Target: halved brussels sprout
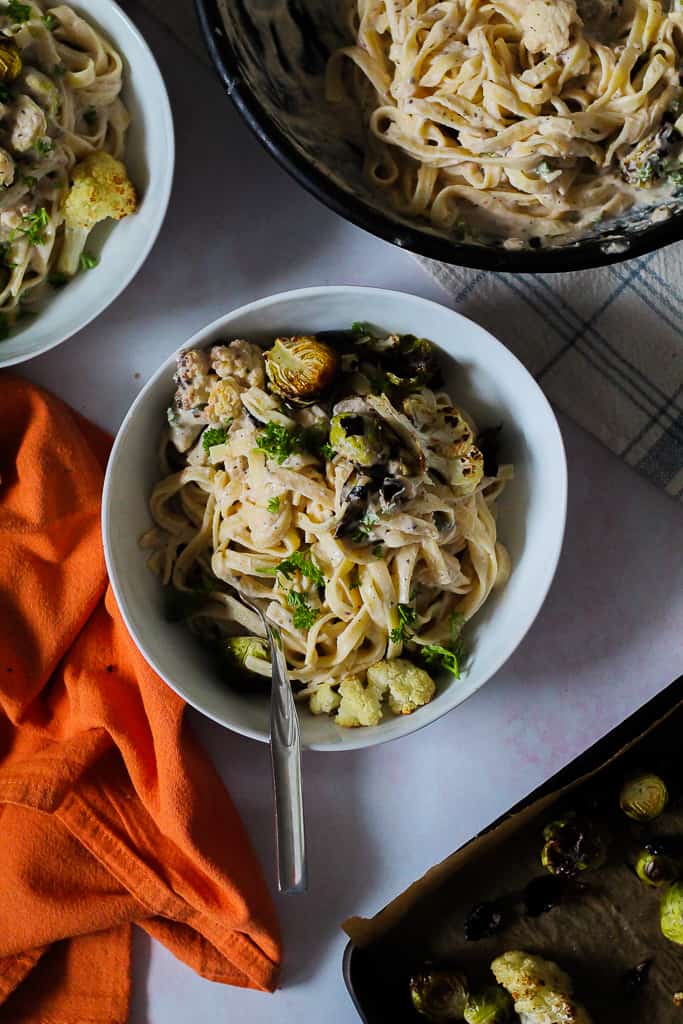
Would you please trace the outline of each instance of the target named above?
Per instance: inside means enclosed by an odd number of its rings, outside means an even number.
[[[330,387],[338,367],[338,355],[329,345],[322,342],[314,335],[304,335],[287,338],[277,338],[272,348],[265,353],[266,371],[271,391],[282,398],[296,405],[305,405],[312,404]]]
[[[627,816],[638,822],[643,822],[651,820],[662,814],[668,802],[668,793],[666,785],[662,779],[653,773],[644,773],[635,776],[625,782],[620,793],[620,807]]]
[[[23,65],[21,56],[17,46],[12,43],[4,40],[0,45],[0,80],[9,81],[15,80],[21,73]]]
[[[635,868],[638,878],[648,886],[659,887],[673,882],[678,878],[679,870],[677,862],[671,857],[644,849],[638,856]]]
[[[556,820],[545,827],[543,831],[544,844],[541,855],[542,865],[552,874],[567,877],[572,877],[581,871],[599,867],[603,864],[606,856],[606,846],[603,838],[594,822],[568,814],[565,818]]]
[[[259,636],[237,636],[225,638],[224,650],[228,661],[238,669],[243,676],[256,677],[271,676],[271,662],[269,648],[267,641]]]
[[[348,458],[359,466],[371,466],[383,462],[388,457],[388,446],[384,436],[381,422],[374,416],[363,413],[342,413],[334,416],[331,421],[330,428],[329,443],[337,453]]]
[[[666,892],[661,903],[660,914],[661,931],[665,938],[678,945],[683,945],[683,883],[675,882]]]
[[[426,964],[410,979],[410,992],[414,1009],[431,1022],[462,1020],[468,994],[467,980],[463,973],[453,968],[437,968],[430,964]]]
[[[467,1024],[504,1024],[511,1019],[513,1011],[513,1000],[507,991],[498,985],[491,985],[478,993],[471,994],[468,999],[464,1011],[464,1019]]]

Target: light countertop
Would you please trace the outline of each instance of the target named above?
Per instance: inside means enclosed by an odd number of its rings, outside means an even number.
[[[186,1020],[318,1024],[350,1024],[357,1019],[342,982],[340,968],[345,938],[338,925],[349,914],[370,914],[683,672],[683,519],[679,505],[653,488],[564,418],[561,423],[568,454],[570,490],[567,535],[557,577],[540,617],[515,655],[475,697],[425,731],[382,747],[343,754],[305,754],[304,769],[311,885],[305,897],[276,897],[286,945],[282,987],[274,997],[205,982],[144,935],[136,937],[133,1024],[180,1024]],[[17,368],[113,432],[139,389],[159,364],[195,330],[233,307],[268,293],[314,284],[363,284],[409,291],[444,302],[447,297],[408,255],[345,223],[305,193],[260,148],[225,98],[217,80],[132,2],[127,5],[156,52],[169,87],[177,131],[178,165],[170,212],[152,255],[128,291],[95,323],[55,351]],[[274,891],[274,850],[268,748],[230,733],[190,713],[241,811]]]

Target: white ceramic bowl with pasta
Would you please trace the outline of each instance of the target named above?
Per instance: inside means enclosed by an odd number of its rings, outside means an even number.
[[[9,367],[47,351],[78,332],[107,308],[127,286],[145,261],[160,231],[168,205],[172,185],[175,153],[173,123],[167,92],[159,68],[144,38],[130,19],[113,0],[78,0],[68,6],[106,40],[123,60],[121,99],[130,117],[122,158],[139,197],[137,212],[119,221],[107,220],[96,225],[87,240],[87,251],[98,259],[98,265],[92,271],[79,273],[64,287],[51,289],[35,316],[20,318],[0,344],[0,367]],[[40,3],[44,11],[59,7],[53,2]]]
[[[509,552],[513,570],[505,585],[495,589],[467,626],[468,664],[460,678],[437,676],[437,694],[431,702],[408,715],[385,715],[379,726],[341,729],[326,715],[312,715],[305,704],[299,706],[303,745],[314,750],[351,749],[380,743],[412,732],[444,715],[478,690],[513,653],[536,617],[553,578],[563,539],[566,508],[566,462],[559,428],[546,398],[522,364],[484,329],[441,305],[404,293],[342,286],[305,289],[261,299],[222,317],[190,339],[181,351],[205,347],[237,337],[268,345],[276,336],[345,329],[355,321],[366,321],[396,332],[428,338],[437,345],[447,392],[481,426],[503,424],[503,459],[515,465],[515,475],[498,500],[498,536]],[[149,664],[189,703],[220,724],[254,739],[268,741],[268,699],[236,692],[226,682],[196,636],[183,625],[165,621],[160,580],[147,567],[148,552],[141,550],[140,539],[151,527],[149,499],[160,478],[158,442],[175,387],[176,354],[169,358],[143,389],[122,424],[110,458],[103,496],[103,538],[111,582],[127,627]]]

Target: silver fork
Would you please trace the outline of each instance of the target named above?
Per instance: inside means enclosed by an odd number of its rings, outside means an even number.
[[[242,603],[258,615],[264,627],[271,651],[272,681],[270,716],[270,744],[275,812],[278,878],[278,891],[288,894],[302,893],[308,890],[301,766],[300,732],[298,716],[289,679],[281,634],[277,626],[271,624],[261,609],[232,584],[228,584]]]

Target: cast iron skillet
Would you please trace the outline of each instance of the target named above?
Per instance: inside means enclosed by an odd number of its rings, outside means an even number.
[[[326,44],[316,35],[316,26],[304,0],[228,0],[233,23],[229,25],[221,13],[218,0],[196,0],[199,18],[209,52],[229,96],[251,129],[270,153],[300,184],[338,214],[375,235],[412,252],[444,262],[473,268],[521,273],[563,272],[600,267],[642,255],[683,238],[683,211],[673,215],[669,220],[649,226],[643,230],[618,232],[620,238],[627,237],[629,245],[616,247],[619,251],[605,251],[605,238],[613,236],[617,231],[564,248],[532,249],[514,252],[495,247],[464,245],[403,222],[361,196],[348,192],[326,174],[294,144],[292,134],[283,128],[290,110],[297,100],[294,78],[282,88],[268,79],[269,71],[263,72],[269,60],[279,74],[286,75],[288,57],[271,24],[267,37],[253,19],[281,4],[300,32],[302,52],[316,74],[321,72],[326,58]],[[257,88],[252,85],[260,73],[263,79]]]

